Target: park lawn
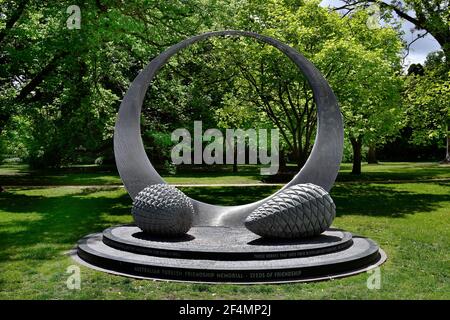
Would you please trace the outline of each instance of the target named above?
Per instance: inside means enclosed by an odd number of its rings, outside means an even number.
[[[369,274],[362,274],[347,278],[323,282],[274,285],[216,285],[177,283],[132,279],[108,274],[81,267],[81,290],[69,290],[66,286],[66,268],[75,263],[66,254],[82,236],[117,224],[131,222],[130,207],[132,202],[122,188],[99,188],[47,187],[32,189],[24,187],[8,188],[7,192],[0,193],[0,299],[248,299],[321,299],[325,298],[362,299],[450,299],[450,181],[430,181],[425,183],[339,183],[331,190],[339,213],[333,225],[371,238],[378,242],[388,255],[388,260],[381,268],[382,281],[380,290],[369,290],[366,285]],[[254,187],[209,187],[182,188],[188,195],[207,201],[226,205],[243,203],[261,198],[273,192],[277,187],[260,186]]]
[[[446,165],[433,162],[382,162],[378,164],[372,164],[362,163],[362,174],[358,176],[351,174],[352,166],[350,163],[342,163],[339,172],[338,181],[380,181],[385,182],[403,180],[413,180],[446,179],[450,179],[450,165]]]
[[[0,165],[0,186],[32,186],[65,185],[83,186],[88,185],[122,185],[121,181],[114,167],[102,167],[93,165],[75,166],[61,169],[35,170],[30,170],[27,165],[15,164]],[[337,181],[384,181],[444,179],[450,179],[450,166],[436,163],[391,163],[375,165],[362,164],[362,175],[356,176],[351,174],[351,164],[345,163],[341,164],[341,168]],[[220,170],[206,170],[204,166],[191,171],[181,171],[175,175],[161,174],[168,183],[179,185],[188,184],[228,184],[228,185],[261,183],[260,167],[253,165],[241,165],[238,173],[233,173],[230,166],[219,166]],[[291,165],[292,170],[296,171],[295,166]]]
[[[114,167],[102,167],[93,165],[81,166],[75,166],[67,168],[58,169],[36,170],[29,169],[27,165],[17,164],[10,164],[8,165],[0,165],[0,186],[48,186],[71,185],[76,186],[95,185],[122,185],[121,179]],[[247,166],[243,165],[240,169],[238,173],[232,173],[231,167],[218,171],[195,170],[191,172],[180,172],[175,175],[166,174],[162,174],[167,183],[174,184],[242,184],[251,184],[260,183],[259,167],[255,166]]]

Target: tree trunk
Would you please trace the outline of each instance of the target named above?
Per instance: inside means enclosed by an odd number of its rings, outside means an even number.
[[[350,138],[351,144],[352,144],[353,154],[353,161],[352,174],[357,174],[357,175],[361,174],[361,158],[362,160],[361,154],[362,140],[361,138],[355,139],[357,138]]]
[[[307,153],[306,155],[307,150],[299,143],[296,148],[293,152],[293,156],[295,157],[294,161],[295,160],[297,167],[298,171],[299,170],[303,167],[306,162],[307,158]]]
[[[446,141],[447,139],[446,148],[446,156],[444,160],[443,159],[443,163],[450,163],[450,133],[448,130],[447,134],[447,138]]]
[[[299,170],[303,167],[304,163],[300,155],[298,155],[296,161],[298,171]]]
[[[282,148],[279,152],[279,172],[287,172],[288,170],[286,160],[286,155],[284,150]]]
[[[369,146],[368,152],[367,155],[367,160],[368,164],[378,164],[378,162],[376,156],[376,147],[374,146]]]
[[[234,143],[234,153],[233,157],[234,155],[233,164],[233,171],[231,172],[236,173],[238,172],[237,160],[238,158],[237,151],[237,143],[238,142]]]

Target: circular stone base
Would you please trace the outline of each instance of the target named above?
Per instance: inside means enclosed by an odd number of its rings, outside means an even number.
[[[172,280],[217,283],[268,283],[323,280],[350,275],[365,271],[381,264],[387,259],[384,253],[370,238],[352,237],[350,233],[332,229],[317,237],[295,241],[284,241],[264,240],[243,228],[209,227],[194,227],[186,236],[176,239],[151,238],[142,233],[136,226],[121,226],[107,229],[102,233],[92,234],[80,240],[74,259],[93,268],[107,272],[139,278],[163,279]]]
[[[138,227],[130,225],[107,228],[103,233],[103,241],[106,245],[119,250],[152,256],[191,259],[228,260],[255,260],[282,259],[311,256],[340,251],[349,247],[353,244],[352,237],[350,233],[332,229],[316,237],[298,240],[275,240],[263,239],[245,228],[215,227],[193,227],[188,234],[177,238],[169,238],[153,237],[142,232]]]

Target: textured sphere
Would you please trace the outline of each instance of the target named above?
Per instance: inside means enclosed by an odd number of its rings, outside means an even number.
[[[251,231],[260,236],[270,238],[300,238],[318,235],[325,231],[331,224],[335,216],[335,205],[329,194],[322,187],[312,184],[299,184],[282,191],[254,210],[245,220],[245,226]]]
[[[147,187],[140,191],[134,200],[132,210],[133,217],[136,225],[145,232],[151,234],[165,236],[177,236],[185,234],[191,228],[193,219],[194,212],[192,204],[189,198],[179,190],[172,186],[165,184],[155,184]]]

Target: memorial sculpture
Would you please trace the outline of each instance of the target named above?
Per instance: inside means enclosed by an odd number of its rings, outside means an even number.
[[[172,46],[151,61],[134,80],[121,103],[116,123],[114,137],[114,151],[118,170],[125,187],[133,201],[132,212],[135,224],[113,227],[81,239],[73,256],[79,262],[102,271],[141,278],[168,279],[187,281],[252,283],[260,282],[312,281],[352,275],[378,266],[386,260],[386,256],[376,243],[364,237],[353,237],[351,233],[330,227],[336,213],[336,208],[328,192],[333,186],[341,161],[343,149],[343,122],[335,95],[319,71],[299,52],[275,39],[251,32],[229,30],[206,33],[190,38]],[[146,155],[140,133],[140,114],[146,91],[157,72],[170,58],[182,49],[198,41],[216,36],[239,36],[250,37],[274,46],[290,58],[304,75],[312,89],[317,110],[317,130],[314,147],[304,166],[294,178],[275,194],[253,203],[237,206],[218,206],[201,202],[190,198],[174,187],[168,185],[154,168]]]

